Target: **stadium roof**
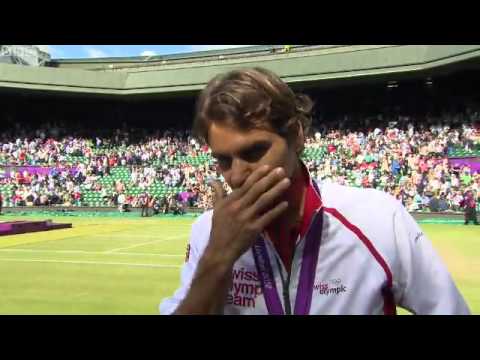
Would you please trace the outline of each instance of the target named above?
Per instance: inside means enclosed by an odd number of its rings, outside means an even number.
[[[284,52],[285,45],[258,45],[252,46],[224,49],[200,51],[187,53],[181,53],[164,55],[146,56],[122,57],[90,58],[68,59],[54,59],[48,64],[53,67],[68,68],[79,68],[96,71],[108,71],[114,68],[115,70],[134,71],[138,68],[149,67],[163,65],[183,64],[223,60],[245,59],[255,57],[268,56]],[[319,49],[332,49],[338,47],[345,47],[350,45],[291,45],[289,50],[294,51],[297,53]]]
[[[480,45],[339,45],[329,46],[294,46],[290,52],[282,51],[282,46],[260,46],[222,50],[206,51],[188,54],[169,55],[169,60],[162,56],[146,61],[144,57],[70,60],[57,60],[53,62],[56,67],[33,67],[5,64],[0,64],[0,89],[15,91],[38,91],[77,94],[86,94],[94,96],[119,96],[131,98],[140,95],[178,94],[201,90],[213,76],[219,73],[244,67],[261,66],[274,71],[288,83],[304,85],[314,84],[318,86],[340,81],[377,78],[391,78],[405,76],[425,76],[441,72],[446,73],[467,67],[480,67]]]
[[[229,48],[213,50],[209,50],[192,52],[171,54],[147,56],[116,57],[80,58],[58,59],[54,59],[54,63],[92,63],[117,62],[143,62],[146,58],[150,61],[156,61],[168,59],[188,59],[201,57],[236,54],[243,54],[265,50],[269,50],[273,48],[282,48],[282,46],[276,45],[258,45],[256,46],[250,46],[234,48]]]
[[[251,54],[271,53],[272,51],[280,51],[284,49],[285,45],[256,45],[252,46],[249,46],[211,50],[182,53],[160,55],[146,56],[118,57],[91,58],[63,59],[53,59],[52,64],[86,63],[109,63],[113,62],[118,63],[128,63],[137,62],[142,63],[146,61],[153,62],[167,60],[184,60],[199,59],[222,56],[239,55],[245,56]],[[320,48],[329,48],[349,45],[292,45],[290,49],[301,50]]]

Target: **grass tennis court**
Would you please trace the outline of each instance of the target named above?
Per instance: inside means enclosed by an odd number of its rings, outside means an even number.
[[[42,220],[50,218],[55,222],[73,222],[73,228],[36,233],[0,237],[0,314],[158,314],[158,305],[162,298],[170,295],[178,285],[180,268],[184,261],[192,217],[162,217],[141,218],[137,216],[48,216],[42,214],[33,216],[8,215],[0,217],[0,221],[27,220]],[[460,290],[466,299],[473,313],[480,314],[480,227],[446,224],[422,224],[423,228],[448,266]]]

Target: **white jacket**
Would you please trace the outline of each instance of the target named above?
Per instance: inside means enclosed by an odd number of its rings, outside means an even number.
[[[254,247],[237,260],[233,269],[233,282],[224,307],[224,314],[276,314],[281,313],[304,314],[393,314],[397,305],[417,314],[470,314],[468,307],[455,285],[446,267],[417,223],[399,202],[386,193],[371,189],[360,189],[325,183],[319,188],[322,203],[305,237],[298,239],[292,264],[290,281],[286,283],[288,276],[271,241],[261,237]],[[161,314],[172,314],[187,293],[198,262],[209,240],[212,214],[211,210],[201,215],[192,226],[190,242],[190,255],[182,270],[180,287],[171,298],[165,299],[159,306]],[[262,249],[261,244],[265,244],[267,268],[263,267],[258,257]],[[265,276],[270,268],[274,282],[270,288]],[[303,254],[308,239],[309,249]],[[305,273],[301,275],[302,263]],[[307,263],[312,266],[309,271]],[[268,309],[265,292],[268,298]]]

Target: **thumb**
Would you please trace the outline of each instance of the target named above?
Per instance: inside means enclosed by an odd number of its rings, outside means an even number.
[[[219,180],[213,180],[209,183],[212,187],[214,192],[214,204],[215,204],[219,201],[225,197],[225,191],[222,184]]]

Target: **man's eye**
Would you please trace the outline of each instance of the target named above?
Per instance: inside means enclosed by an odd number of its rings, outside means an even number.
[[[261,159],[265,154],[269,148],[269,146],[263,145],[261,145],[250,150],[243,154],[243,159],[249,162],[255,162]]]

